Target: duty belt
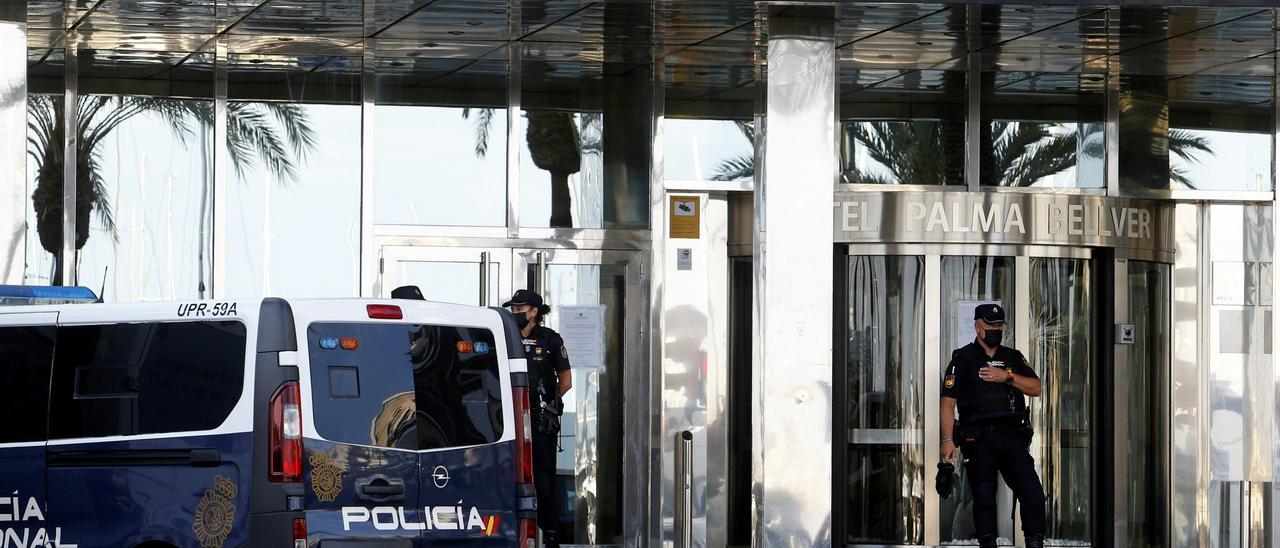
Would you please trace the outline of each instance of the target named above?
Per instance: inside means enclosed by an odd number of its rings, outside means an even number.
[[[1015,431],[1024,427],[1023,420],[1015,417],[1004,419],[986,420],[972,424],[961,424],[964,431]]]

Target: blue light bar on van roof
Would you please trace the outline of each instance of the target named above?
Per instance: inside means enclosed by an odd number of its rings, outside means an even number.
[[[0,285],[0,305],[21,305],[54,304],[96,302],[98,297],[89,288],[76,286],[34,286],[12,285]]]

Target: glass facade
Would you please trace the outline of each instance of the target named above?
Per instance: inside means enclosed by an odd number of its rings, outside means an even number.
[[[630,445],[629,418],[652,412],[657,381],[636,372],[663,364],[661,306],[670,223],[664,193],[696,189],[706,205],[726,194],[753,192],[758,206],[788,183],[764,180],[771,7],[765,3],[380,1],[100,2],[96,5],[30,0],[20,10],[0,2],[0,199],[0,283],[86,285],[113,302],[222,298],[383,296],[387,279],[421,285],[432,300],[496,305],[510,289],[542,283],[556,305],[604,306],[607,326],[608,362],[576,372],[559,471],[569,491],[561,539],[594,544],[625,542],[637,507],[626,473],[645,467],[663,479],[664,453]],[[1203,208],[1179,224],[1179,242],[1207,258],[1182,274],[1206,282],[1189,289],[1164,257],[993,251],[974,245],[906,254],[838,253],[839,332],[834,367],[844,371],[831,413],[841,427],[828,461],[844,473],[832,511],[836,543],[905,545],[972,541],[971,497],[961,468],[956,497],[933,500],[927,365],[967,342],[957,307],[994,299],[1030,322],[1015,326],[1048,392],[1033,405],[1037,438],[1031,448],[1049,495],[1049,537],[1059,545],[1102,542],[1113,518],[1125,520],[1128,544],[1161,545],[1201,537],[1221,546],[1244,545],[1265,464],[1280,462],[1280,415],[1253,427],[1266,413],[1251,405],[1280,400],[1271,350],[1272,224],[1276,170],[1277,18],[1274,6],[1252,7],[844,2],[834,8],[835,110],[830,126],[837,157],[832,189],[867,194],[915,191],[991,196],[1134,198]],[[1131,326],[1140,342],[1126,353],[1130,370],[1114,401],[1095,362],[1113,346],[1098,334],[1113,323]],[[526,280],[520,254],[569,249],[634,253],[636,264],[560,263]],[[1203,441],[1205,478],[1165,478],[1177,440]],[[1186,410],[1169,401],[1203,387],[1202,423],[1176,432],[1160,416]],[[1124,471],[1123,509],[1099,500],[1101,465]],[[432,258],[392,250],[484,248],[487,258]],[[1117,423],[1132,451],[1121,463],[1100,461]],[[1195,355],[1195,386],[1172,381],[1178,349]],[[694,383],[714,380],[715,353],[678,373]],[[1203,319],[1188,320],[1176,300],[1202,300]],[[1127,280],[1109,280],[1107,260],[1128,261]],[[1143,498],[1151,494],[1194,510],[1184,516]],[[738,230],[721,224],[702,227],[704,241]],[[1265,440],[1275,460],[1263,464],[1250,440]],[[709,251],[695,245],[690,269],[702,269]],[[1001,519],[1002,543],[1015,541],[1015,523]],[[747,235],[737,256],[763,255]],[[1254,381],[1272,381],[1270,400],[1259,396]],[[1180,323],[1193,323],[1191,338],[1172,337]],[[999,514],[1009,516],[1013,502],[1004,489]],[[672,420],[647,432],[674,433]],[[631,290],[650,298],[622,303]],[[723,404],[700,394],[704,408]]]
[[[841,135],[841,183],[853,184],[965,185],[966,73],[958,70],[922,70],[857,67],[845,62],[841,68]]]
[[[509,48],[460,44],[440,44],[430,48],[418,48],[418,42],[400,40],[378,42],[374,76],[376,80],[372,151],[374,224],[501,227],[507,225],[507,179]]]
[[[923,439],[923,367],[925,315],[923,309],[924,258],[916,256],[875,257],[852,256],[847,259],[849,305],[847,356],[844,366],[848,371],[848,417],[849,435],[848,464],[849,500],[845,502],[849,526],[847,543],[916,544],[923,543],[924,523],[923,506],[927,463]]]
[[[338,56],[308,59],[258,54],[231,54],[227,73],[226,146],[232,166],[224,178],[226,198],[225,294],[261,296],[358,296],[358,283],[361,177],[361,149],[351,144],[361,130],[360,57]],[[276,67],[275,71],[262,71],[263,66]],[[309,275],[318,270],[325,276]]]
[[[654,52],[654,26],[641,24],[616,41],[612,25],[647,21],[653,15],[637,6],[547,7],[521,11],[516,20],[503,8],[469,10],[450,4],[380,10],[370,37],[352,8],[322,15],[284,3],[250,11],[224,40],[193,10],[190,23],[156,34],[169,42],[117,35],[83,40],[70,57],[59,37],[66,33],[60,7],[36,1],[28,6],[27,89],[31,138],[23,190],[28,202],[22,281],[59,281],[68,262],[78,281],[109,288],[108,301],[209,296],[216,281],[230,294],[360,294],[370,284],[356,264],[378,254],[367,233],[433,234],[448,228],[646,229],[652,171],[670,181],[751,180],[755,175],[760,52],[751,47],[756,10],[729,6],[715,13],[716,28],[668,27],[672,44]],[[839,183],[1082,190],[1121,196],[1180,191],[1270,192],[1274,186],[1275,68],[1271,11],[1246,9],[904,5],[846,7],[837,26]],[[89,124],[78,140],[86,173],[73,245],[63,245],[58,199],[61,103],[71,89]],[[306,255],[340,276],[315,287],[278,287],[272,283],[304,260],[297,250],[314,241],[328,252]],[[90,20],[118,26],[167,14],[160,8],[110,3]],[[321,234],[296,229],[316,216],[333,220]],[[678,10],[666,16],[698,22],[711,14]],[[146,249],[163,250],[163,266],[137,254]],[[321,38],[291,37],[291,25]],[[58,260],[65,247],[79,251],[70,261]]]

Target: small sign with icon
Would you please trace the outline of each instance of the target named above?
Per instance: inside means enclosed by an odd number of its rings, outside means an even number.
[[[1121,344],[1130,345],[1135,344],[1135,326],[1132,324],[1116,324],[1116,344]]]
[[[669,226],[669,237],[675,239],[700,239],[700,198],[696,196],[670,196]]]
[[[692,270],[692,249],[686,248],[681,248],[677,250],[677,270],[685,271],[686,270]]]

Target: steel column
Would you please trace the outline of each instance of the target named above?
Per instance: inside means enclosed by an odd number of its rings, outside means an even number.
[[[1114,546],[1118,548],[1127,548],[1129,539],[1128,510],[1128,491],[1125,487],[1129,480],[1128,457],[1130,446],[1129,416],[1131,387],[1132,346],[1115,344],[1111,353],[1113,362],[1110,368],[1113,401],[1112,432],[1113,452],[1111,456],[1113,464],[1112,486],[1114,484],[1113,513],[1111,524]],[[1128,259],[1118,258],[1114,260],[1113,273],[1114,294],[1113,307],[1114,318],[1099,318],[1110,325],[1103,326],[1114,330],[1114,324],[1128,324],[1134,322],[1130,315],[1128,265]],[[1107,524],[1099,524],[1097,528],[1107,527]],[[1107,382],[1104,378],[1097,382]]]
[[[754,305],[759,331],[753,362],[754,401],[753,422],[755,547],[808,546],[831,547],[832,485],[832,339],[833,313],[830,293],[833,281],[833,191],[837,181],[835,13],[833,6],[771,6],[768,14],[767,109],[768,131],[763,133],[765,144],[763,177],[758,189],[755,296]]]
[[[226,35],[217,38],[215,42],[214,71],[214,106],[213,143],[214,157],[212,179],[212,248],[213,268],[211,288],[213,299],[226,298],[225,284],[227,277],[227,231],[229,215],[227,189],[230,179],[228,175],[232,169],[227,141],[228,107],[228,71],[229,49]]]
[[[65,47],[63,116],[63,163],[62,251],[59,266],[62,285],[76,285],[77,194],[77,165],[79,97],[78,88],[78,33],[73,30],[66,32],[64,43]]]
[[[981,113],[981,67],[981,59],[978,51],[980,47],[980,15],[981,5],[971,4],[966,7],[966,24],[968,28],[966,50],[966,113],[965,136],[965,182],[969,191],[977,191],[981,185],[981,156],[982,134],[990,128],[984,128]]]
[[[27,130],[27,68],[24,62],[0,63],[0,284],[22,284],[25,274],[27,207],[28,200],[26,188]],[[0,55],[13,59],[26,59],[27,19],[25,3],[0,3]]]
[[[378,297],[377,285],[381,282],[378,267],[381,250],[376,247],[373,234],[374,224],[374,186],[373,165],[375,136],[376,82],[376,40],[365,40],[362,50],[361,75],[361,152],[360,233],[360,259],[359,278],[357,282],[357,294],[363,297]],[[372,1],[366,3],[366,25],[372,18]]]
[[[521,31],[521,2],[511,1],[508,4],[508,33],[512,40],[508,48],[509,60],[507,86],[507,104],[506,177],[507,209],[507,234],[510,239],[519,237],[520,187],[519,171],[520,167],[520,152],[524,131],[524,119],[522,115],[521,89],[522,73],[522,44],[514,40]]]
[[[923,378],[924,408],[924,462],[933,463],[935,454],[940,460],[941,434],[941,387],[937,380],[943,378],[943,370],[946,365],[942,361],[945,351],[942,347],[940,312],[942,308],[941,254],[929,253],[925,255],[924,285],[924,314],[925,318],[924,337],[924,374]],[[936,490],[926,487],[924,511],[926,516],[933,516],[933,520],[928,517],[924,520],[926,545],[936,546],[941,542],[939,516],[941,500]],[[925,473],[927,479],[934,470],[926,466]]]

